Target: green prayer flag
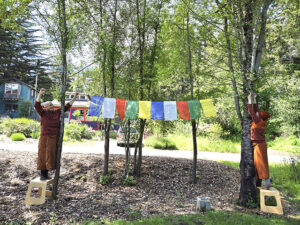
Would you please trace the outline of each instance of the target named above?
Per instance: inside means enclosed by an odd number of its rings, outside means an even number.
[[[188,100],[188,105],[190,113],[190,116],[191,120],[197,119],[200,118],[201,114],[200,109],[200,104],[199,100],[190,100],[189,102]]]
[[[125,118],[130,119],[137,119],[138,109],[138,101],[134,101],[128,100],[127,102],[126,100],[126,105]]]

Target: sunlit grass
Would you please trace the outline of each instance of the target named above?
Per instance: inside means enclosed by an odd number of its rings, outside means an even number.
[[[197,147],[198,151],[222,152],[238,153],[240,150],[239,143],[234,142],[230,140],[218,139],[213,139],[208,137],[204,137],[198,136],[197,139]],[[176,148],[173,149],[188,150],[193,150],[193,144],[192,137],[190,136],[184,135],[172,134],[163,139],[167,140],[171,144],[175,144]],[[145,146],[161,149],[156,143],[161,139],[161,137],[151,136],[153,137],[148,137],[144,142]]]
[[[166,216],[158,216],[147,218],[134,220],[130,221],[120,220],[110,221],[108,220],[99,222],[97,221],[87,221],[80,224],[89,225],[96,225],[100,224],[111,225],[170,225],[184,225],[182,224],[191,225],[201,224],[222,225],[227,225],[231,224],[238,225],[248,225],[252,224],[267,225],[273,224],[288,225],[294,225],[299,224],[299,220],[282,217],[275,215],[271,215],[266,218],[255,214],[250,214],[237,212],[209,211],[211,212],[192,214],[194,215]]]
[[[300,139],[294,136],[289,136],[291,137],[278,137],[274,140],[270,141],[267,142],[268,146],[269,147],[273,149],[289,152],[293,153],[300,154]]]

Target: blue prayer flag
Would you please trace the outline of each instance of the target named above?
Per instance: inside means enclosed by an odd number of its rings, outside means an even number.
[[[163,101],[152,101],[151,104],[151,119],[156,120],[163,120],[164,105]]]
[[[104,99],[104,97],[96,96],[92,96],[90,103],[88,116],[100,116],[100,114],[102,107]]]

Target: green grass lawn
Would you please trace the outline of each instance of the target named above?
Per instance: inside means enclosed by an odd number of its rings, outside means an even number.
[[[187,150],[193,150],[193,143],[191,135],[177,134],[170,134],[166,137],[152,136],[145,139],[144,142],[145,146],[154,148],[158,149]],[[230,138],[214,138],[203,136],[197,136],[197,147],[199,151],[221,152],[236,153],[240,153],[240,138],[235,136]],[[272,141],[267,141],[268,147],[272,149],[284,151],[300,155],[300,139],[293,136],[285,138],[279,137]]]
[[[296,154],[300,154],[300,139],[294,136],[289,136],[291,137],[278,137],[274,140],[270,141],[267,141],[268,146],[269,148],[283,151],[290,152]]]
[[[107,221],[97,222],[89,221],[81,223],[87,225],[98,225],[102,224],[111,225],[174,225],[199,225],[203,224],[208,225],[267,225],[295,225],[299,224],[299,220],[294,219],[290,219],[274,215],[271,215],[266,218],[255,214],[250,214],[235,212],[213,211],[205,213],[199,213],[192,215],[170,216],[165,217],[163,216],[159,216],[148,218],[130,221],[119,220],[115,221]]]
[[[173,134],[164,138],[160,137],[153,136],[146,138],[144,142],[145,146],[160,149],[172,149],[177,150],[175,149],[186,150],[192,150],[193,148],[192,136],[183,135],[179,135]],[[232,141],[233,140],[215,139],[211,139],[208,137],[204,137],[198,136],[197,139],[197,147],[199,151],[222,152],[240,153],[240,143]],[[168,148],[161,148],[162,144],[158,144],[161,143],[167,143],[168,147]],[[173,146],[175,147],[171,148],[168,146]]]

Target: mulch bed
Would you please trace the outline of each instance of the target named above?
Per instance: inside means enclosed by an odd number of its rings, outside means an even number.
[[[195,213],[197,195],[210,197],[212,209],[216,210],[237,211],[245,211],[268,216],[257,209],[247,209],[237,206],[240,179],[239,170],[230,167],[217,162],[202,160],[198,160],[197,173],[199,178],[197,184],[191,184],[191,174],[192,160],[168,158],[148,157],[143,158],[142,172],[141,177],[137,178],[138,184],[134,186],[126,186],[121,183],[124,170],[124,155],[110,155],[110,168],[112,172],[112,182],[107,186],[103,186],[98,182],[103,168],[103,156],[90,154],[63,154],[62,159],[61,176],[59,182],[59,192],[58,201],[47,200],[45,204],[38,206],[29,206],[24,204],[25,196],[30,180],[38,176],[36,169],[36,154],[27,152],[13,152],[0,149],[0,223],[6,221],[28,221],[34,224],[48,224],[50,220],[58,224],[63,224],[88,220],[119,219],[132,219],[157,215],[168,215],[191,214]],[[296,206],[282,198],[285,216],[297,215]]]

